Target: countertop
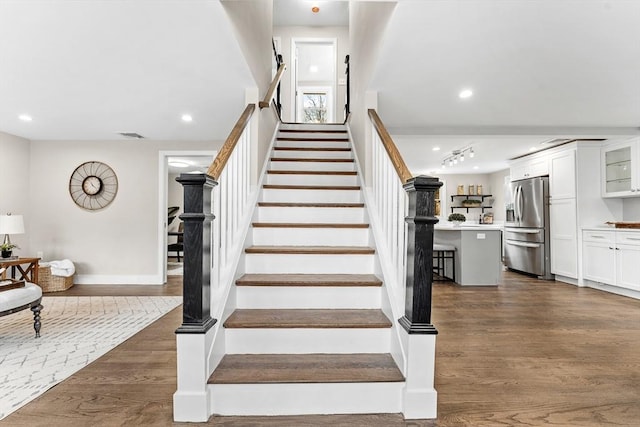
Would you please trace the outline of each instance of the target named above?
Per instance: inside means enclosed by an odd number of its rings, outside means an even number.
[[[582,227],[582,230],[591,231],[610,231],[625,232],[629,232],[640,233],[640,229],[636,228],[618,228],[606,226],[594,226],[590,227]]]

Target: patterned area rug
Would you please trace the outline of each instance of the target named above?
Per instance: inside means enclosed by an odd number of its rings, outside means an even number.
[[[30,309],[0,318],[0,420],[98,358],[182,303],[182,297],[45,297],[43,302],[41,338],[36,339],[33,327],[33,317]]]

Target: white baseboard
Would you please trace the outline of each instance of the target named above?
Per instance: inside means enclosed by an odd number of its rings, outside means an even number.
[[[164,284],[161,276],[157,274],[147,275],[103,275],[81,274],[74,275],[74,284],[107,285],[160,285]]]

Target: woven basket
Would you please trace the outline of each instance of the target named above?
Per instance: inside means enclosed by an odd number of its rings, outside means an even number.
[[[69,277],[65,277],[52,275],[50,267],[46,266],[39,266],[38,273],[38,285],[41,287],[43,292],[54,292],[63,291],[68,289],[73,286],[73,276]]]

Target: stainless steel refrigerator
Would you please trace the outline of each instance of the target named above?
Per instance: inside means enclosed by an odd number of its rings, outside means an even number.
[[[508,268],[534,275],[544,279],[553,279],[550,269],[549,199],[549,184],[548,177],[536,177],[510,183],[511,202],[507,204],[504,238],[505,264]]]

